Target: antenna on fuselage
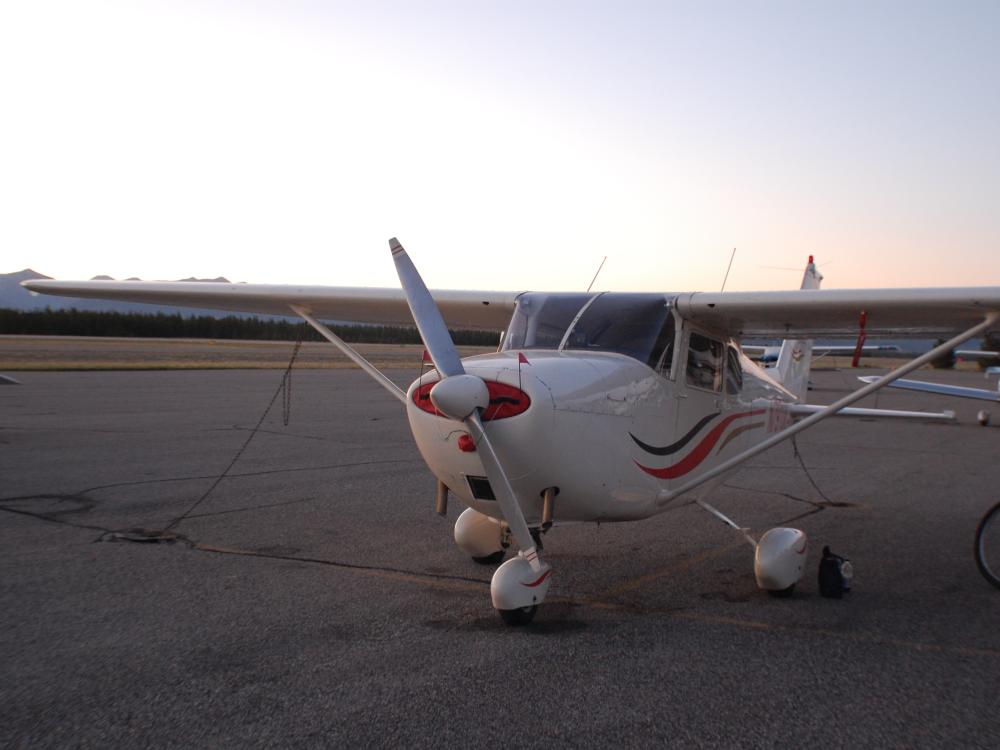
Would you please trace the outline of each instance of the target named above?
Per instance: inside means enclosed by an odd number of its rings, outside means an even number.
[[[589,293],[591,290],[599,274],[603,267],[603,266],[607,259],[607,256],[604,256],[591,282],[586,291]]]
[[[734,247],[732,251],[731,255],[720,291],[724,291],[725,287],[731,268],[735,254],[736,248]]]

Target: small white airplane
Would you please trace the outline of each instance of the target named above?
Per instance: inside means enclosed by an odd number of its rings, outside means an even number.
[[[971,338],[1000,329],[1000,287],[848,290],[820,290],[816,265],[808,263],[800,291],[657,294],[429,291],[403,248],[394,238],[389,244],[403,290],[193,282],[27,281],[25,287],[42,293],[301,316],[403,404],[420,454],[438,480],[437,510],[444,514],[450,492],[467,505],[453,529],[458,547],[478,561],[499,563],[513,539],[519,552],[496,569],[491,582],[492,603],[507,624],[527,624],[551,587],[552,569],[540,556],[541,534],[555,524],[637,520],[654,516],[697,489],[696,503],[729,524],[755,548],[754,574],[761,589],[788,593],[805,572],[807,536],[799,529],[773,528],[758,539],[702,499],[713,487],[747,460],[828,417],[842,415],[950,420],[954,415],[852,408],[854,403]],[[856,338],[859,318],[870,336],[952,336],[948,341],[828,406],[805,404],[813,336]],[[436,369],[402,390],[324,325],[320,318],[386,324],[416,323]],[[446,326],[505,330],[498,352],[460,359]],[[740,350],[741,337],[786,338],[774,368],[763,370]]]

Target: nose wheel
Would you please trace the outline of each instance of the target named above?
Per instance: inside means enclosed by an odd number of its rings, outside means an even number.
[[[534,616],[538,605],[544,600],[551,581],[552,569],[548,564],[538,559],[536,551],[532,550],[526,554],[522,551],[518,556],[507,561],[497,569],[491,581],[491,596],[493,605],[504,622],[508,625],[519,626],[528,624]]]
[[[499,615],[505,624],[509,626],[519,627],[528,625],[533,619],[537,610],[537,605],[533,605],[510,610],[498,610]]]

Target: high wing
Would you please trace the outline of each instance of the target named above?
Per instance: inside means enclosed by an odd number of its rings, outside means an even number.
[[[34,292],[63,296],[120,300],[134,302],[277,315],[296,315],[290,307],[294,304],[320,319],[368,323],[413,325],[413,319],[402,289],[284,285],[241,284],[209,282],[80,281],[33,280],[22,282],[23,286]],[[436,290],[432,295],[449,327],[457,329],[504,329],[510,321],[519,292]]]
[[[1000,311],[1000,287],[955,288],[794,290],[790,291],[687,293],[676,296],[675,305],[681,316],[712,331],[734,336],[769,336],[791,338],[826,336],[857,336],[861,312],[866,313],[866,331],[869,336],[942,336],[977,325],[990,311]],[[292,304],[307,310],[318,318],[371,323],[412,324],[412,318],[403,293],[397,289],[216,283],[212,282],[73,281],[35,280],[21,283],[31,291],[64,296],[99,298],[269,314],[289,314]],[[449,327],[503,329],[509,323],[519,292],[495,292],[438,290],[431,293]],[[990,329],[1000,331],[1000,323]]]
[[[858,336],[861,313],[865,312],[867,336],[922,337],[942,336],[977,325],[990,311],[1000,311],[1000,287],[967,287],[961,288],[860,289],[802,290],[762,292],[735,292],[691,293],[679,295],[675,302],[678,312],[685,318],[710,330],[734,336],[769,336],[789,338],[802,338],[826,336]]]

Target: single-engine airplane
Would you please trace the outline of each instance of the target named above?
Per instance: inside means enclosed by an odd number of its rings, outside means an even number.
[[[403,247],[394,238],[388,243],[403,290],[194,282],[24,281],[34,292],[263,313],[299,315],[404,404],[418,449],[438,482],[437,509],[443,513],[451,493],[467,506],[454,525],[457,546],[480,562],[500,563],[512,539],[519,552],[498,567],[491,580],[492,603],[507,624],[527,624],[550,589],[553,570],[540,554],[541,534],[555,524],[640,520],[657,514],[699,489],[695,502],[739,531],[755,549],[754,572],[759,587],[773,593],[788,592],[803,575],[807,538],[799,529],[773,528],[758,539],[702,499],[712,486],[749,459],[834,414],[946,420],[955,415],[853,408],[852,404],[973,337],[1000,329],[1000,287],[848,290],[819,290],[820,277],[810,257],[800,291],[666,294],[429,291]],[[828,406],[805,404],[813,336],[853,338],[860,318],[869,336],[952,336],[946,342]],[[322,323],[321,319],[394,324],[416,323],[435,368],[403,391]],[[498,352],[461,359],[446,327],[505,330]],[[775,367],[763,370],[740,350],[742,337],[784,338]]]

